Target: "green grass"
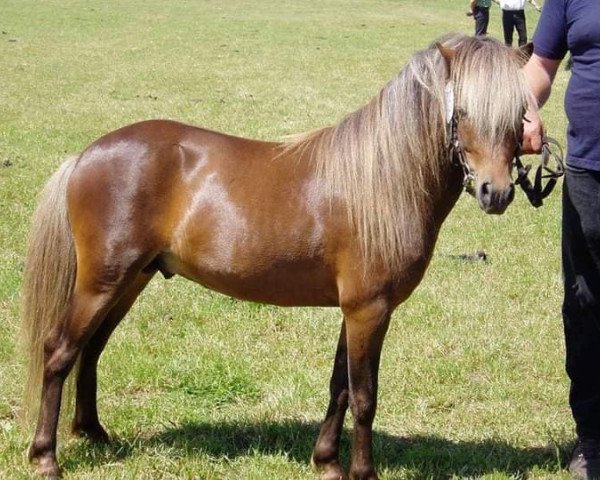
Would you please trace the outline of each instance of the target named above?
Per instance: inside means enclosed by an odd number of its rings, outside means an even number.
[[[67,155],[78,152],[101,134],[140,119],[172,118],[247,137],[271,139],[329,124],[365,103],[401,68],[411,54],[447,31],[472,32],[472,20],[464,15],[465,5],[452,0],[322,1],[166,1],[0,0],[0,193],[0,478],[28,478],[31,470],[24,457],[31,432],[23,432],[17,420],[20,407],[23,369],[17,342],[19,287],[29,220],[42,183]],[[557,191],[539,211],[529,206],[521,193],[503,217],[485,216],[470,197],[463,196],[445,224],[431,266],[417,292],[396,311],[384,349],[375,440],[376,462],[383,479],[462,478],[568,478],[562,467],[573,435],[563,363],[559,245],[560,195]],[[199,478],[216,479],[315,478],[308,460],[327,402],[328,380],[341,316],[335,309],[283,309],[234,301],[180,279],[166,280],[155,277],[109,344],[100,366],[99,415],[115,440],[103,448],[60,436],[59,458],[67,478]],[[545,117],[549,131],[564,143],[563,93],[569,74],[560,71]],[[485,249],[489,263],[464,263],[451,256]],[[492,9],[491,34],[501,37],[500,14]],[[529,30],[532,35],[538,14],[528,9]],[[345,434],[343,446],[346,461],[349,439]]]

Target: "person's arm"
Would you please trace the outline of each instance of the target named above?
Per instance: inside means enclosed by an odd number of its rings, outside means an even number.
[[[476,0],[470,0],[469,7],[472,14],[474,14],[476,5]]]
[[[535,98],[538,106],[540,107],[544,105],[549,97],[551,92],[551,87],[561,61],[560,59],[552,59],[541,56],[535,53],[533,53],[523,68],[531,92]]]
[[[551,93],[551,87],[560,63],[560,60],[551,59],[540,56],[534,53],[530,58],[523,68],[532,96],[530,100],[529,107],[525,116],[522,150],[523,153],[538,153],[541,149],[544,130],[538,111],[545,103],[548,99]]]

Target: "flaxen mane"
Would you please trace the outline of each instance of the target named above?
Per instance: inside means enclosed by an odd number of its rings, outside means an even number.
[[[382,89],[367,105],[345,117],[339,124],[310,133],[293,140],[287,147],[310,150],[318,172],[327,184],[331,198],[341,197],[347,204],[349,219],[355,227],[364,256],[367,260],[381,259],[393,267],[400,265],[405,255],[419,247],[425,237],[425,222],[432,205],[430,196],[444,179],[440,178],[441,167],[450,160],[447,150],[445,92],[448,76],[446,65],[438,49],[433,46],[414,55],[403,70]],[[521,124],[528,93],[524,77],[521,72],[514,52],[494,40],[452,35],[439,40],[443,45],[457,50],[452,64],[451,79],[454,86],[455,108],[474,123],[482,140],[497,145],[510,132],[517,134]]]

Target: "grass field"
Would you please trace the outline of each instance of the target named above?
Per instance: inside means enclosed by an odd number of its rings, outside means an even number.
[[[466,3],[455,0],[193,1],[0,0],[0,478],[28,478],[32,471],[25,459],[30,434],[18,422],[24,371],[17,341],[19,290],[29,220],[41,185],[66,155],[79,152],[98,136],[128,123],[149,118],[172,118],[243,136],[270,139],[326,125],[364,104],[401,68],[411,54],[447,31],[473,32],[472,20],[464,15]],[[377,466],[383,479],[474,478],[568,478],[563,466],[573,435],[563,363],[559,245],[560,193],[555,193],[541,210],[532,209],[521,193],[502,217],[485,216],[470,197],[463,196],[445,224],[428,274],[413,296],[396,311],[383,351],[375,442]],[[67,479],[189,478],[212,479],[311,479],[310,454],[327,402],[328,381],[341,317],[337,309],[284,309],[232,300],[178,278],[166,281],[157,275],[113,337],[100,363],[100,418],[115,440],[107,447],[59,436],[59,459]],[[565,120],[561,104],[568,73],[560,71],[545,117],[549,131],[564,143]],[[456,259],[455,254],[485,250],[488,262],[467,263]],[[500,13],[493,7],[490,34],[501,37]],[[532,35],[538,14],[528,9],[529,31]],[[346,461],[350,419],[343,444]]]

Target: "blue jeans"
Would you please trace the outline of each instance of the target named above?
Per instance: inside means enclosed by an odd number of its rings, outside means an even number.
[[[579,437],[600,438],[600,173],[568,166],[563,187],[562,253],[564,284],[563,316],[566,350],[566,370],[571,381],[569,401]]]

